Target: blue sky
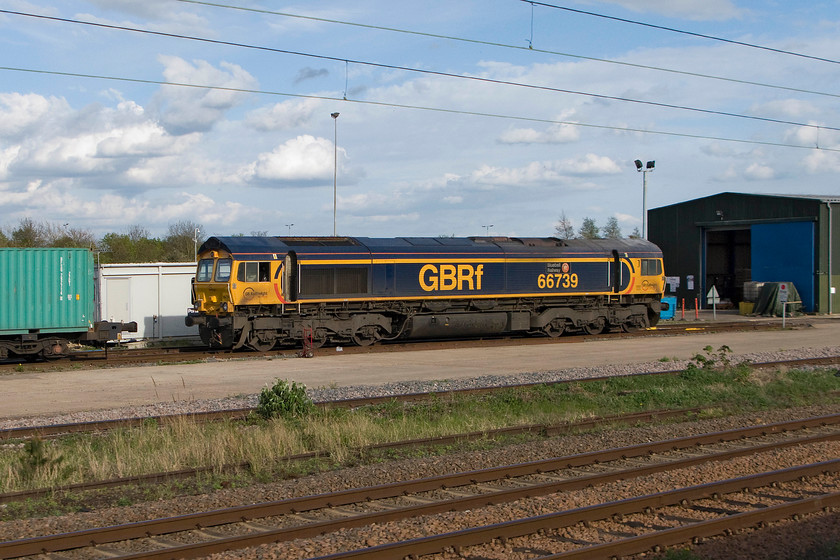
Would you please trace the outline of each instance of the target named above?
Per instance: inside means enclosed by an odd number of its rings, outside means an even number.
[[[824,61],[748,47],[515,0],[398,2],[260,2],[229,0],[212,4],[171,0],[82,0],[44,1],[0,0],[0,12],[0,227],[7,229],[26,217],[104,234],[140,225],[157,236],[182,219],[201,224],[203,236],[259,232],[280,235],[332,235],[334,172],[337,179],[337,234],[373,236],[499,235],[549,236],[562,213],[578,228],[586,216],[602,225],[615,216],[625,236],[641,225],[643,181],[632,160],[656,160],[656,170],[648,175],[647,206],[652,208],[721,192],[839,195],[840,3],[715,0],[554,1],[550,4],[828,59]],[[145,31],[96,27],[93,23]],[[217,43],[149,33],[194,37]],[[33,15],[87,22],[57,21]]]

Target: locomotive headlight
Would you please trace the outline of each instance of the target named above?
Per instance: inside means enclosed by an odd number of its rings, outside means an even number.
[[[221,306],[222,311],[227,312],[228,310],[228,302],[223,302]]]

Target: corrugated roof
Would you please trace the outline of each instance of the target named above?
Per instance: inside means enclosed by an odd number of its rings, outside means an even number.
[[[722,193],[725,194],[753,194],[753,196],[764,196],[782,198],[793,198],[804,199],[819,200],[823,202],[832,202],[830,203],[840,202],[840,195],[829,195],[807,194],[795,194],[773,193]]]

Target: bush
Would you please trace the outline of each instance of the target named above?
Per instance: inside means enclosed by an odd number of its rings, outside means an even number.
[[[259,396],[259,403],[255,411],[265,419],[280,417],[289,419],[302,417],[308,415],[314,408],[314,404],[306,393],[305,385],[278,379],[272,387],[264,387]]]

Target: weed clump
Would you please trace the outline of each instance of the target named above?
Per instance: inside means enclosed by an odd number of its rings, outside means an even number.
[[[314,404],[307,394],[305,385],[293,381],[289,382],[278,378],[272,387],[264,387],[259,396],[256,413],[264,419],[280,418],[293,419],[304,417],[310,414],[314,409]]]
[[[28,481],[36,480],[39,477],[46,476],[49,471],[57,473],[61,471],[61,466],[64,461],[63,455],[53,456],[52,457],[47,445],[42,439],[35,437],[24,444],[22,456],[19,456],[18,473],[21,480]]]

